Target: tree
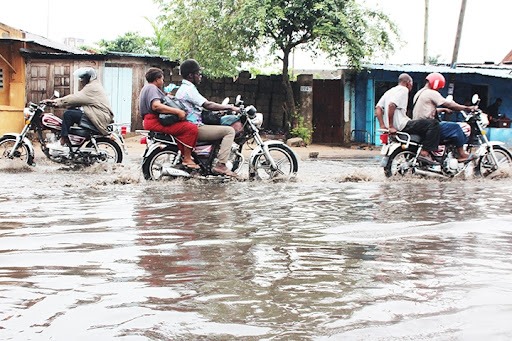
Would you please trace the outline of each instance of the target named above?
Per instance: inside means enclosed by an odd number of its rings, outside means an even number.
[[[158,25],[158,22],[153,21],[146,17],[143,17],[148,21],[152,27],[155,35],[152,42],[156,49],[156,53],[161,56],[169,55],[171,52],[171,43],[168,36],[168,32],[164,25]]]
[[[339,65],[344,59],[350,65],[356,68],[360,67],[361,61],[379,51],[391,51],[391,39],[397,32],[395,25],[382,12],[365,8],[354,0],[263,0],[259,12],[260,29],[267,43],[271,45],[273,51],[281,51],[278,57],[282,62],[282,68],[283,84],[286,95],[286,111],[288,120],[292,120],[296,109],[293,93],[289,78],[289,57],[293,50],[300,46],[314,52],[322,51]],[[297,122],[292,122],[293,127]]]
[[[128,32],[121,36],[118,36],[115,40],[109,41],[102,39],[97,43],[103,51],[108,52],[121,52],[143,54],[155,54],[156,48],[154,47],[150,38],[141,36],[139,33],[132,32]]]
[[[165,27],[166,37],[170,43],[169,58],[182,60],[193,58],[198,60],[203,68],[205,74],[215,77],[228,75],[233,76],[238,74],[241,63],[253,60],[258,32],[251,21],[251,13],[255,13],[256,2],[244,0],[154,0],[159,6],[162,14],[157,20]]]
[[[272,53],[279,51],[278,59],[282,62],[283,85],[286,93],[286,112],[288,122],[295,116],[296,108],[289,76],[289,57],[294,48],[300,47],[316,52],[321,51],[338,64],[345,62],[354,67],[359,68],[363,60],[379,51],[386,52],[392,50],[391,42],[397,31],[395,26],[386,15],[379,11],[366,8],[354,0],[153,0],[159,5],[163,14],[159,17],[159,21],[164,24],[167,31],[167,37],[171,43],[170,58],[183,60],[187,58],[196,58],[206,69],[206,73],[212,76],[235,75],[243,62],[253,61],[257,47],[270,44]]]

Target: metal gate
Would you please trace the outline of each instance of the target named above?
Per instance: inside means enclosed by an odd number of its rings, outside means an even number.
[[[342,144],[344,140],[343,135],[344,126],[343,115],[344,92],[341,80],[313,80],[313,126],[314,130],[312,139],[314,143],[337,144]]]

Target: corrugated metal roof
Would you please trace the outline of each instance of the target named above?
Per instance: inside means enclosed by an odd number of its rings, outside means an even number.
[[[0,42],[1,40],[8,41],[16,41],[33,43],[56,50],[60,51],[64,53],[79,54],[90,54],[89,52],[75,48],[71,46],[65,45],[65,44],[52,41],[44,37],[27,32],[23,31],[25,37],[23,38],[8,37],[6,38],[0,37]]]
[[[375,70],[395,71],[402,72],[418,72],[425,73],[438,72],[444,74],[478,74],[486,76],[512,79],[512,65],[498,65],[476,64],[459,64],[456,68],[452,68],[446,65],[434,65],[412,64],[365,64],[362,69]]]

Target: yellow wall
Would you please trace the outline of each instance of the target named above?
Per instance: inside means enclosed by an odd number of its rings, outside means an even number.
[[[0,135],[9,132],[20,132],[24,125],[23,114],[23,109],[25,105],[26,91],[25,92],[26,74],[26,70],[24,58],[18,52],[24,43],[11,40],[9,44],[3,42],[0,46],[0,54],[4,58],[0,58],[0,66],[3,70],[4,80],[4,84],[3,89],[0,89]]]
[[[23,108],[16,108],[8,106],[4,106],[0,105],[0,136],[6,133],[20,133],[24,125]]]

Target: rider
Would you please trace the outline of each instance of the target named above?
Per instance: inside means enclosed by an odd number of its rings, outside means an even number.
[[[375,115],[379,122],[381,129],[388,129],[390,134],[396,134],[397,131],[421,135],[423,142],[423,148],[420,153],[420,157],[425,161],[432,164],[438,163],[432,159],[429,152],[434,151],[438,149],[439,135],[439,124],[437,120],[431,119],[416,119],[412,120],[406,115],[409,95],[413,85],[413,81],[410,75],[406,73],[401,73],[398,79],[398,85],[386,91],[377,104],[375,108]]]
[[[453,101],[445,99],[438,91],[444,87],[446,82],[444,76],[439,73],[430,73],[426,78],[425,86],[414,96],[413,119],[432,118],[436,118],[437,113],[446,109],[436,107],[443,106],[454,111],[472,111],[477,108],[474,106],[469,106],[461,105]],[[440,136],[441,140],[453,140],[459,154],[457,160],[461,162],[471,161],[475,156],[466,152],[463,147],[467,140],[467,138],[459,124],[455,122],[450,122],[442,121],[440,124]]]
[[[77,93],[68,95],[61,98],[44,100],[43,102],[50,105],[58,107],[64,106],[67,107],[82,107],[65,110],[63,116],[60,141],[46,145],[50,149],[68,152],[71,145],[68,135],[70,128],[73,124],[79,124],[83,114],[93,124],[102,135],[108,135],[107,126],[113,122],[113,112],[104,89],[97,78],[97,74],[94,68],[90,67],[83,67],[75,70],[74,75],[78,77],[83,88]]]
[[[194,161],[191,155],[192,148],[196,145],[197,139],[197,127],[193,124],[186,121],[186,113],[179,109],[173,108],[162,103],[161,98],[167,95],[161,90],[164,83],[164,74],[161,69],[152,67],[146,72],[145,76],[147,83],[141,90],[139,98],[139,111],[142,116],[144,129],[160,132],[173,135],[179,141],[178,146],[183,154],[182,164],[189,169],[198,169],[200,168]],[[180,121],[168,126],[163,126],[159,120],[159,113],[164,113],[177,115]]]
[[[199,93],[196,86],[200,84],[202,77],[201,69],[199,63],[193,59],[189,59],[180,64],[180,73],[183,78],[182,83],[176,94],[176,98],[182,101],[188,110],[187,120],[198,126],[198,140],[203,141],[210,141],[221,140],[220,149],[218,155],[218,163],[211,169],[214,173],[237,177],[235,173],[229,170],[226,165],[235,136],[235,131],[231,126],[221,125],[207,125],[203,124],[201,114],[203,109],[214,111],[230,110],[231,111],[239,112],[239,108],[232,105],[225,105],[209,101]]]

